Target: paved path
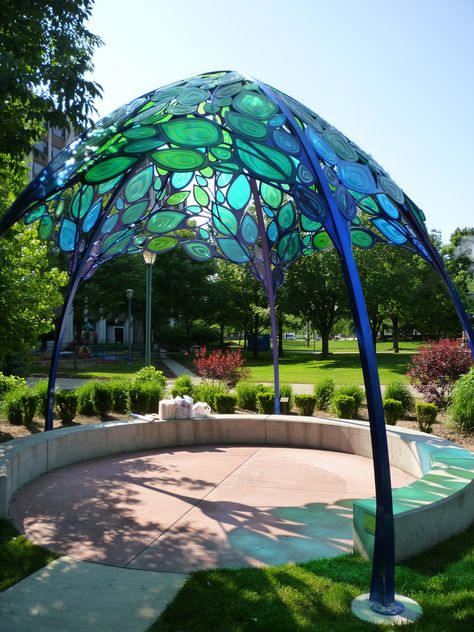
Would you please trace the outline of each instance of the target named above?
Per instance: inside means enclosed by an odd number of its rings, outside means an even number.
[[[372,460],[353,455],[318,450],[264,446],[195,446],[122,454],[71,465],[42,476],[21,488],[11,504],[10,515],[17,527],[32,540],[66,556],[0,594],[1,632],[83,632],[145,632],[180,588],[188,572],[203,568],[280,564],[338,555],[352,549],[352,500],[374,495]],[[392,467],[393,486],[407,485],[413,478]]]

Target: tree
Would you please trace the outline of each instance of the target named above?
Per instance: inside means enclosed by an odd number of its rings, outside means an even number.
[[[38,140],[45,123],[62,127],[82,128],[90,123],[90,116],[95,110],[93,102],[101,93],[101,86],[85,77],[94,69],[91,60],[95,48],[102,44],[100,38],[89,32],[85,25],[92,12],[93,0],[3,0],[0,15],[0,174],[6,169],[21,171],[24,157],[30,152],[32,144]]]
[[[322,357],[329,357],[329,338],[336,324],[340,318],[347,316],[348,310],[347,291],[343,279],[337,254],[335,250],[332,250],[301,258],[287,271],[287,304],[292,306],[293,313],[300,315],[311,322],[321,335],[322,341]]]

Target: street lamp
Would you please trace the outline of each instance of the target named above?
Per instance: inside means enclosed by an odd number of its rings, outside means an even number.
[[[151,366],[151,343],[152,339],[151,314],[152,279],[152,267],[156,259],[156,254],[143,249],[143,256],[146,268],[146,312],[145,335],[145,366]]]
[[[131,330],[132,308],[132,300],[134,293],[134,289],[128,289],[124,292],[128,301],[128,357],[127,361],[129,365],[132,364],[132,337]]]

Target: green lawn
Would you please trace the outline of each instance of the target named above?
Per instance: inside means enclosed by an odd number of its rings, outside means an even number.
[[[353,617],[350,611],[351,601],[357,596],[368,591],[370,582],[370,563],[353,554],[301,564],[257,569],[246,569],[202,571],[192,574],[176,597],[149,632],[352,632],[393,629],[392,625],[381,627],[363,622]],[[466,532],[397,567],[397,591],[416,600],[423,608],[423,618],[406,628],[413,632],[469,632],[474,629],[474,524]]]
[[[46,549],[33,544],[17,531],[10,521],[4,519],[0,519],[0,592],[5,590],[59,557]]]
[[[298,353],[286,353],[280,360],[280,381],[288,383],[314,383],[331,376],[337,384],[363,384],[363,379],[360,361],[358,354],[350,353],[342,353],[334,354],[329,360],[322,360],[317,355]],[[377,357],[380,380],[383,385],[398,380],[407,383],[406,372],[410,357],[410,353],[391,354],[381,352]],[[245,352],[246,364],[251,370],[251,380],[258,382],[273,382],[273,372],[272,357],[270,353],[260,353],[257,359],[252,358],[251,354]]]
[[[358,353],[358,345],[357,340],[329,340],[329,351],[332,353]],[[304,340],[299,339],[297,340],[285,340],[283,344],[284,350],[292,351],[303,350],[314,351],[314,344],[311,340],[308,348]],[[401,352],[410,353],[416,352],[422,343],[411,341],[401,341],[399,346]],[[382,352],[393,353],[393,345],[392,341],[377,342],[376,349],[378,353]],[[321,341],[316,341],[316,352],[321,353]]]

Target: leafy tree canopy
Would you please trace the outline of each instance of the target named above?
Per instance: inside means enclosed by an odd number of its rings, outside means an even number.
[[[41,129],[45,122],[62,127],[81,128],[90,123],[90,116],[95,110],[93,102],[101,93],[101,87],[86,77],[94,69],[91,60],[95,48],[102,44],[102,40],[87,29],[86,24],[93,7],[93,0],[3,0],[0,15],[0,173],[8,162],[10,168],[21,169],[22,161],[41,134]]]

